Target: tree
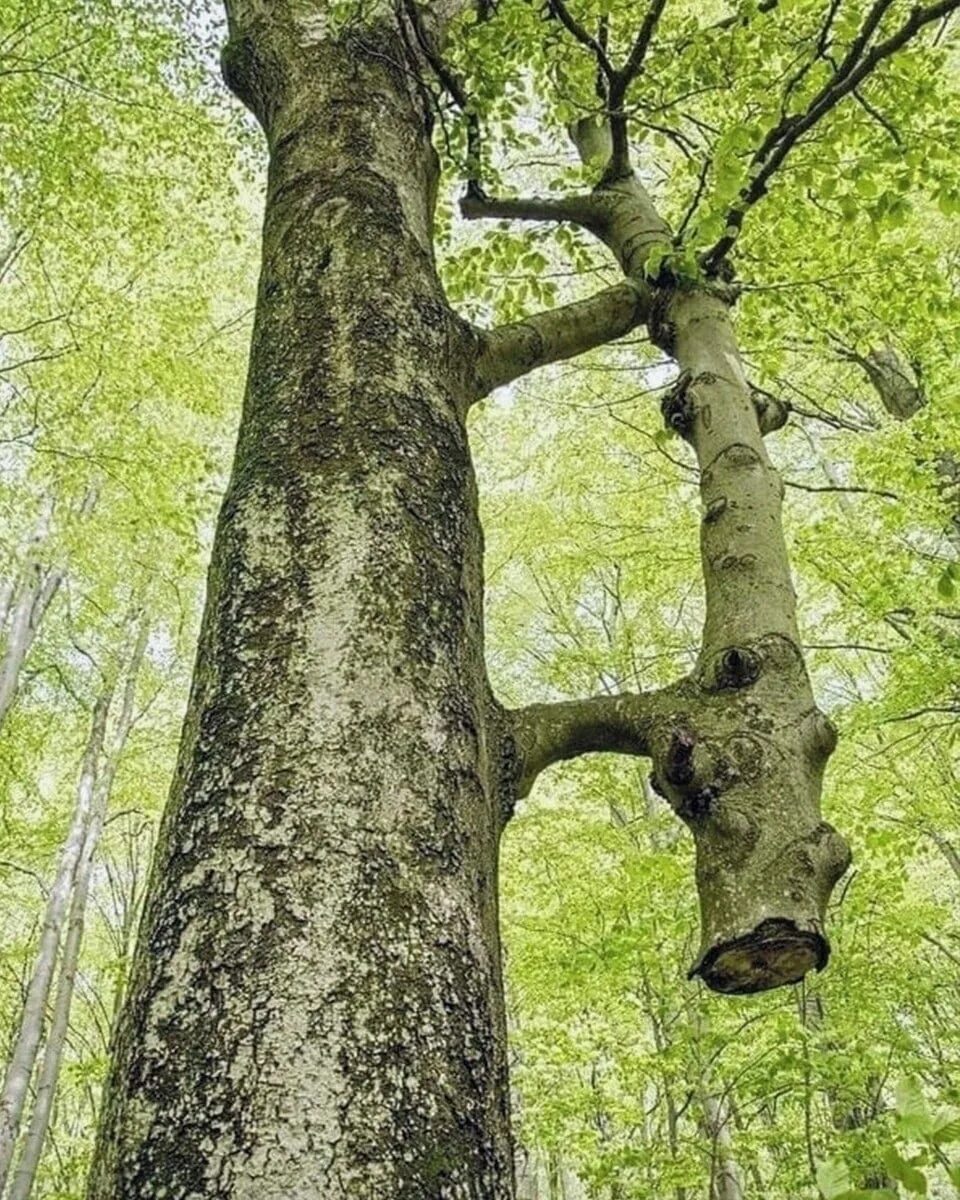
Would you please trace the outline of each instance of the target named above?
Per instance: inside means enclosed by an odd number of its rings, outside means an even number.
[[[13,1162],[7,1194],[79,1194],[86,1171],[112,1009],[124,981],[126,928],[139,905],[138,863],[149,855],[153,817],[176,754],[170,715],[181,712],[184,678],[198,621],[204,539],[226,454],[223,396],[242,369],[250,261],[238,240],[249,224],[236,195],[237,139],[208,97],[194,21],[187,41],[176,13],[149,3],[114,4],[111,0],[11,0],[0,12],[0,121],[18,133],[0,145],[0,591],[0,909],[3,913],[0,1023],[6,1049],[0,1105],[0,1175]],[[111,727],[93,795],[94,736],[112,663],[130,651],[125,615],[141,600],[151,615],[151,635],[136,726],[122,752]],[[30,1178],[52,1104],[52,1124],[34,1186]],[[80,825],[85,805],[90,822],[79,846]],[[189,178],[189,192],[171,184]]]
[[[788,405],[750,384],[734,331],[734,258],[768,192],[781,190],[780,226],[815,220],[821,200],[836,192],[845,149],[866,157],[891,126],[870,86],[898,62],[926,135],[943,119],[921,60],[944,62],[956,0],[907,9],[900,4],[744,3],[701,26],[695,8],[652,0],[635,31],[628,12],[549,1],[546,45],[536,11],[507,1],[468,12],[455,3],[374,8],[230,2],[224,77],[262,124],[270,151],[262,267],[248,381],[234,467],[217,528],[203,629],[176,779],[161,835],[91,1178],[90,1197],[213,1196],[512,1196],[513,1190],[497,904],[497,843],[516,802],[550,763],[600,749],[651,758],[655,785],[694,832],[703,936],[693,971],[717,991],[748,992],[793,982],[826,963],[825,908],[849,857],[844,841],[820,816],[820,788],[835,732],[815,704],[803,657],[780,512],[783,490],[763,440],[787,420]],[[691,444],[699,469],[705,617],[699,658],[689,675],[656,690],[508,709],[493,696],[483,661],[481,535],[465,422],[472,404],[531,370],[604,344],[641,326],[680,373],[662,405],[667,426]],[[467,175],[464,217],[571,223],[611,250],[626,279],[592,296],[485,332],[451,309],[437,273],[434,238],[440,167],[431,140],[438,85],[463,113],[447,144]],[[498,163],[480,132],[508,125],[519,82],[542,84],[549,116],[567,116],[592,189],[534,201],[491,196]],[[668,223],[646,172],[633,169],[631,131],[654,127],[695,164],[675,174],[684,202]],[[897,228],[903,198],[868,174],[861,194],[878,226]],[[702,137],[648,120],[698,92],[711,98],[681,114]],[[958,203],[954,184],[928,170],[945,208]],[[656,106],[649,89],[676,89]]]

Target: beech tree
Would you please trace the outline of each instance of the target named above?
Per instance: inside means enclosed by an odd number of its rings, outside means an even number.
[[[729,8],[654,0],[640,12],[610,3],[364,4],[228,0],[224,79],[262,125],[270,152],[262,263],[249,372],[232,476],[218,522],[193,689],[113,1061],[90,1185],[93,1200],[162,1197],[511,1197],[514,1193],[497,902],[498,842],[516,804],[550,763],[599,750],[650,759],[653,784],[694,834],[702,943],[690,971],[718,992],[748,993],[795,982],[827,963],[826,905],[850,858],[844,839],[820,816],[820,786],[836,733],[816,704],[803,658],[781,514],[783,487],[764,441],[790,419],[791,403],[752,383],[737,339],[738,265],[758,248],[794,265],[797,230],[868,206],[879,244],[905,212],[901,160],[947,214],[960,207],[955,181],[926,143],[949,143],[950,18],[960,0],[932,4],[745,1]],[[483,657],[482,539],[467,433],[468,411],[498,386],[641,329],[677,375],[662,404],[666,428],[690,443],[698,467],[705,616],[699,658],[689,674],[659,689],[508,709],[493,695]],[[563,226],[559,242],[580,262],[581,230],[607,249],[624,281],[563,305],[486,329],[449,303],[437,269],[437,238],[447,234],[444,169],[462,179],[461,217]],[[580,185],[546,197],[513,196],[506,157],[539,121],[543,138],[566,127],[583,166],[566,173]],[[909,128],[887,114],[893,88],[912,91]],[[910,245],[889,237],[886,262],[910,276]],[[855,351],[875,363],[880,346]]]

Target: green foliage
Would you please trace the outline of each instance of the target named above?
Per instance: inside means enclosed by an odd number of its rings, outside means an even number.
[[[0,192],[0,582],[17,596],[34,569],[63,576],[20,674],[16,701],[0,730],[0,1029],[7,1049],[36,950],[39,917],[70,817],[92,703],[105,675],[124,660],[130,611],[146,611],[151,635],[137,693],[137,720],[119,765],[99,853],[53,1133],[33,1195],[70,1198],[81,1195],[110,1029],[127,971],[156,820],[169,787],[196,632],[212,521],[225,476],[246,348],[256,252],[254,223],[237,198],[237,185],[249,175],[247,141],[210,87],[210,13],[187,14],[175,6],[90,0],[12,2],[0,15]],[[10,624],[0,629],[0,656],[9,646]]]
[[[957,43],[950,31],[901,52],[799,144],[746,220],[737,246],[738,331],[754,381],[794,405],[792,424],[768,441],[787,486],[788,535],[816,693],[843,735],[827,776],[826,815],[853,837],[857,869],[830,912],[835,959],[807,988],[739,1001],[715,998],[685,982],[696,921],[690,840],[648,785],[645,764],[600,758],[552,769],[520,808],[503,843],[503,902],[518,1134],[531,1162],[596,1200],[703,1197],[721,1162],[733,1160],[751,1198],[799,1200],[942,1194],[948,1178],[960,1190],[957,1062],[960,1057],[960,730],[957,499],[940,468],[960,444],[960,381],[955,345],[960,309],[954,218],[960,209]],[[134,728],[114,786],[54,1130],[37,1195],[79,1198],[112,1017],[123,987],[155,822],[172,773],[213,520],[237,413],[253,291],[255,232],[235,193],[250,180],[249,132],[213,85],[213,48],[223,36],[219,9],[90,0],[56,3],[5,3],[0,32],[0,249],[13,246],[0,293],[0,578],[17,582],[33,560],[63,570],[65,580],[41,626],[0,739],[0,1023],[11,1030],[36,944],[38,913],[67,821],[92,699],[104,668],[119,658],[130,608],[148,610],[152,629]],[[692,667],[702,618],[696,472],[684,443],[664,435],[656,401],[673,368],[639,335],[501,391],[476,414],[472,428],[487,540],[489,667],[498,694],[508,703],[655,687]],[[628,101],[635,165],[681,239],[657,246],[646,268],[693,280],[750,175],[750,157],[782,114],[800,113],[826,77],[827,57],[816,53],[826,4],[672,0]],[[483,181],[492,191],[556,194],[594,185],[567,142],[565,124],[600,111],[593,62],[557,22],[528,0],[501,0],[491,21],[468,12],[446,48],[484,125]],[[448,296],[466,317],[488,324],[588,294],[619,276],[600,247],[567,226],[467,226],[453,216],[467,170],[465,119],[443,107],[437,139],[445,170],[437,232]],[[907,423],[889,417],[854,358],[890,341],[919,368],[928,404]],[[574,13],[592,31],[606,17],[611,55],[622,61],[635,32],[638,7],[623,0],[581,0]],[[847,0],[836,7],[831,54],[848,49],[866,5]],[[910,9],[896,0],[883,20],[888,30]]]

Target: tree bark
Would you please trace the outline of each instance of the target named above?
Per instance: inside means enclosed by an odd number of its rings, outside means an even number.
[[[4,722],[14,701],[22,668],[35,639],[43,618],[63,581],[63,573],[59,569],[44,565],[38,561],[28,561],[17,584],[11,590],[6,603],[5,620],[9,620],[9,629],[0,662],[0,726]],[[45,525],[34,540],[39,543],[46,532]]]
[[[476,337],[446,306],[432,256],[432,220],[438,170],[426,111],[393,13],[336,29],[322,6],[231,4],[225,78],[263,124],[271,150],[262,267],[247,389],[233,472],[218,523],[195,678],[172,796],[163,822],[132,977],[119,1028],[89,1188],[91,1200],[203,1197],[316,1200],[498,1200],[514,1196],[497,905],[497,854],[505,810],[499,786],[502,716],[490,693],[483,660],[480,528],[465,423]]]
[[[835,730],[815,704],[800,645],[793,588],[781,519],[783,485],[766,452],[763,437],[782,425],[787,413],[759,407],[742,366],[730,312],[731,289],[718,281],[688,282],[660,273],[653,282],[644,273],[653,248],[670,242],[671,232],[633,171],[611,176],[609,170],[590,196],[552,202],[473,199],[462,206],[465,215],[544,219],[551,204],[557,219],[579,222],[607,245],[634,286],[652,340],[676,361],[681,374],[662,406],[665,423],[692,445],[700,469],[701,559],[706,595],[705,621],[698,664],[692,675],[657,693],[532,706],[513,715],[521,795],[549,763],[591,750],[613,750],[652,757],[655,785],[693,832],[697,855],[696,875],[701,915],[701,949],[690,971],[718,992],[752,992],[795,982],[811,969],[822,969],[830,953],[823,922],[830,893],[849,863],[848,846],[819,813],[823,771],[835,743]]]
[[[43,1031],[47,1005],[56,964],[62,929],[90,819],[104,733],[113,691],[112,682],[108,682],[95,703],[78,785],[75,807],[45,911],[35,966],[29,984],[17,1035],[7,1068],[0,1104],[0,1194],[2,1194],[11,1165],[15,1142],[18,1135],[27,1092]]]
[[[781,487],[761,440],[786,414],[759,413],[743,373],[722,288],[646,279],[645,263],[670,234],[635,175],[608,170],[595,193],[562,201],[488,203],[473,187],[467,214],[577,220],[611,247],[628,284],[488,334],[452,314],[435,273],[432,224],[437,181],[425,63],[456,87],[433,53],[461,0],[356,10],[339,26],[336,7],[303,0],[229,0],[225,79],[264,126],[270,154],[262,265],[249,374],[233,472],[218,522],[198,657],[175,782],[162,826],[129,990],[118,1031],[89,1187],[90,1200],[188,1199],[513,1200],[496,876],[499,835],[515,801],[550,762],[597,749],[651,756],[657,785],[694,832],[704,941],[694,970],[719,991],[750,991],[792,982],[827,959],[823,910],[848,857],[844,843],[819,817],[820,781],[834,733],[815,706],[800,651],[780,516]],[[481,540],[465,413],[492,386],[623,333],[642,320],[683,371],[666,420],[692,443],[701,466],[707,615],[700,661],[693,675],[655,694],[599,698],[505,713],[492,697],[483,662]],[[623,129],[615,130],[613,165],[623,161]]]

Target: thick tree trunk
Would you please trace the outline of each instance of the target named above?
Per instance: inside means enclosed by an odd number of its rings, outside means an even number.
[[[199,654],[176,780],[161,832],[131,983],[119,1029],[89,1192],[91,1200],[226,1198],[268,1200],[496,1200],[513,1196],[497,902],[497,852],[503,817],[498,785],[500,716],[485,679],[481,624],[481,538],[465,426],[465,373],[458,364],[473,336],[448,311],[434,268],[431,225],[437,169],[425,110],[392,15],[332,30],[325,5],[234,4],[225,75],[266,129],[271,153],[262,268],[248,384],[233,472],[218,524]]]

